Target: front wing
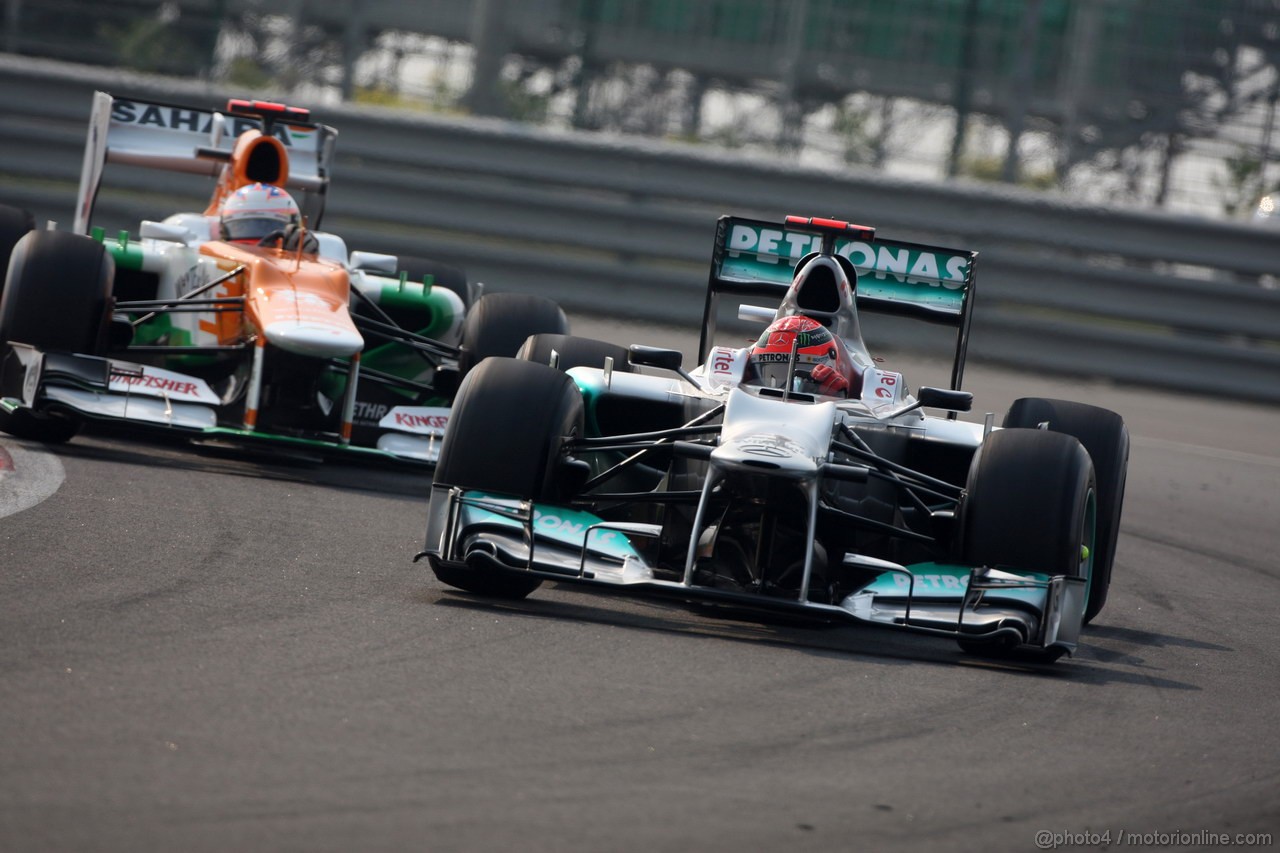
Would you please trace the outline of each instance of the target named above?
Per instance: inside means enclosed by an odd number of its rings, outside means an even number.
[[[404,406],[391,408],[379,422],[381,433],[375,447],[353,445],[336,433],[280,434],[245,426],[228,426],[219,419],[220,398],[201,378],[158,367],[87,355],[45,352],[24,344],[12,343],[0,369],[0,408],[4,413],[62,411],[88,420],[129,425],[142,429],[206,440],[284,445],[328,456],[354,456],[434,465],[438,460],[441,441],[448,418],[448,410],[438,407]]]
[[[427,534],[427,548],[414,559],[426,557],[430,564],[482,571],[531,574],[547,580],[576,583],[625,592],[729,604],[755,610],[800,614],[824,621],[843,620],[896,628],[976,642],[1028,647],[1053,654],[1075,652],[1082,623],[1087,583],[1081,578],[928,563],[905,566],[874,558],[848,555],[844,565],[866,572],[867,583],[835,605],[695,584],[692,575],[679,580],[658,578],[651,555],[663,528],[657,524],[608,522],[576,509],[545,506],[437,485],[433,487]]]

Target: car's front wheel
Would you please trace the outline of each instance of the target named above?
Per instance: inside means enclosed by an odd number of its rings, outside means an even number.
[[[566,441],[582,434],[583,402],[576,386],[568,376],[543,364],[509,358],[489,358],[477,365],[463,381],[450,416],[434,478],[435,484],[540,502],[558,502],[572,485],[572,468],[566,468],[563,450]],[[539,586],[539,579],[474,567],[455,566],[433,561],[433,571],[442,582],[474,593],[507,598],[523,598]]]
[[[1008,429],[993,432],[978,450],[970,469],[961,511],[962,559],[968,565],[1091,579],[1097,548],[1097,493],[1093,464],[1083,446],[1073,436],[1036,429]],[[964,650],[981,654],[1003,651],[976,640],[960,640]]]
[[[27,344],[43,351],[103,355],[106,348],[109,309],[114,271],[114,261],[102,244],[82,235],[55,231],[30,231],[18,240],[12,249],[4,291],[0,298],[0,359],[15,359],[10,343]],[[66,442],[78,432],[79,420],[64,412],[11,411],[0,406],[0,429],[19,437],[53,443]]]
[[[1020,398],[1014,402],[1004,420],[1005,428],[1037,428],[1043,423],[1046,430],[1074,436],[1090,455],[1095,471],[1097,487],[1097,532],[1089,599],[1085,613],[1085,623],[1090,622],[1102,609],[1107,599],[1116,553],[1125,490],[1130,444],[1129,434],[1122,418],[1110,410],[1077,402],[1040,398]]]
[[[0,204],[0,288],[3,288],[3,281],[13,247],[22,236],[34,229],[34,219],[28,211],[7,205]]]

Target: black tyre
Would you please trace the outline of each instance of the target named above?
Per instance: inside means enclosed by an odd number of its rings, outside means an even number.
[[[588,338],[559,334],[536,334],[529,337],[515,356],[520,359],[549,365],[552,353],[556,353],[556,366],[563,371],[580,366],[602,368],[606,357],[612,358],[614,372],[632,372],[628,349],[612,343]]]
[[[562,448],[566,439],[582,433],[583,401],[570,377],[545,365],[508,358],[490,358],[466,375],[454,403],[434,477],[436,483],[535,500],[558,500],[568,485],[562,475]],[[539,579],[472,568],[456,567],[433,562],[433,571],[442,582],[478,594],[508,598],[523,598],[540,585]],[[512,423],[517,412],[520,422]]]
[[[470,310],[473,303],[472,292],[464,269],[426,258],[402,255],[398,257],[399,270],[407,273],[409,282],[421,283],[428,274],[433,277],[433,285],[444,287],[459,296],[466,310]]]
[[[15,358],[8,346],[9,342],[27,343],[44,351],[104,355],[115,262],[103,246],[90,238],[66,232],[30,231],[19,239],[12,249],[4,291],[0,298],[0,358]],[[80,420],[70,412],[18,410],[10,413],[0,408],[0,430],[22,438],[58,444],[70,440],[79,430]]]
[[[962,558],[967,565],[998,567],[1074,577],[1090,577],[1096,546],[1096,487],[1092,462],[1080,442],[1068,435],[1035,429],[1008,429],[992,433],[976,454],[968,475],[965,503],[961,506]],[[1009,648],[961,639],[960,646],[971,653],[1000,656]]]
[[[1047,422],[1047,430],[1073,436],[1082,444],[1091,457],[1095,471],[1097,491],[1097,532],[1089,599],[1085,614],[1085,623],[1090,621],[1104,608],[1113,571],[1125,491],[1130,444],[1127,428],[1119,415],[1106,409],[1070,401],[1040,398],[1021,398],[1014,402],[1004,420],[1004,426],[1010,428],[1034,428]]]
[[[9,412],[0,406],[0,430],[16,437],[51,444],[61,444],[70,440],[78,433],[81,423],[77,418],[68,413],[58,411],[50,412],[36,412],[25,408]]]
[[[6,205],[0,204],[0,288],[2,288],[12,249],[19,239],[34,228],[34,220],[31,214],[26,210]]]
[[[17,342],[29,344],[43,350],[98,355],[104,355],[114,272],[114,261],[103,245],[85,236],[60,231],[32,231],[21,238],[13,249],[4,293],[0,298],[0,343]]]
[[[461,337],[460,372],[464,375],[484,359],[493,356],[514,357],[529,336],[541,333],[564,334],[568,333],[568,322],[561,308],[553,301],[544,297],[524,294],[497,293],[483,296],[467,313]]]
[[[1086,530],[1087,508],[1095,486],[1092,464],[1082,445],[1072,437],[1042,430],[1012,429],[993,432],[975,455],[967,480],[967,497],[961,509],[964,563],[1032,571],[1053,575],[1080,576],[1087,561],[1082,561],[1081,544],[1092,546],[1094,530]]]
[[[520,498],[553,502],[561,496],[561,450],[567,437],[582,435],[583,405],[581,394],[569,376],[548,366],[510,358],[491,358],[481,363],[464,378],[451,412],[434,477],[435,482],[468,489],[488,491]]]

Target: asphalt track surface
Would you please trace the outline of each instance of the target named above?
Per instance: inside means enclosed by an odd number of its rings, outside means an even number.
[[[91,435],[44,454],[32,444],[0,436],[15,470],[0,472],[0,494],[12,494],[25,466],[66,478],[46,498],[0,520],[0,850],[209,851],[515,850],[526,851],[1037,850],[1037,832],[1072,834],[1059,849],[1115,833],[1280,833],[1280,654],[1277,641],[1280,571],[1280,416],[1271,408],[972,368],[968,385],[982,410],[1003,411],[1015,396],[1037,394],[1093,401],[1124,413],[1134,437],[1128,497],[1112,597],[1076,657],[1049,667],[999,665],[966,657],[947,641],[855,626],[821,629],[716,618],[672,604],[603,596],[547,584],[524,603],[500,604],[448,590],[409,558],[422,544],[427,477],[419,474],[218,454]],[[687,334],[579,324],[579,330],[630,342],[687,343]]]

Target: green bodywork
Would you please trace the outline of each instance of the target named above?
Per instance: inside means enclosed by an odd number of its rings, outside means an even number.
[[[458,321],[456,307],[444,289],[434,287],[431,281],[411,282],[404,277],[376,276],[366,272],[361,292],[407,330],[427,338],[438,339]],[[361,361],[363,367],[411,381],[421,381],[429,369],[428,363],[406,345],[393,341],[382,341],[370,335],[373,343],[363,351]],[[144,346],[194,347],[196,343],[190,330],[175,324],[171,313],[159,312],[134,328],[133,343]],[[93,228],[92,237],[102,243],[113,258],[118,270],[146,271],[148,256],[143,242],[131,239],[128,231],[122,231],[113,239],[107,239],[102,228]],[[195,369],[216,361],[217,355],[194,352],[176,352],[164,359],[174,369]],[[324,380],[324,392],[337,400],[342,394],[346,380],[344,370],[329,370]],[[397,389],[408,401],[416,398],[415,392],[405,389]],[[444,402],[442,397],[421,402],[425,405],[438,405]],[[190,262],[194,265],[199,254],[192,250]]]

